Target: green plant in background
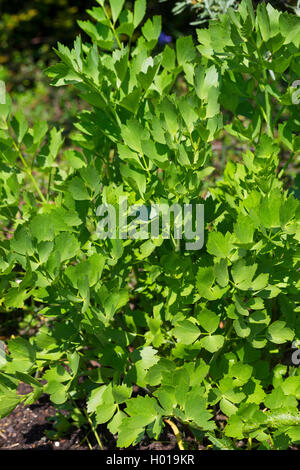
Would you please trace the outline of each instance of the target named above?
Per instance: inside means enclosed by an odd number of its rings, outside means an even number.
[[[192,15],[197,18],[190,23],[192,25],[200,25],[207,22],[211,19],[218,19],[219,15],[226,13],[228,9],[232,7],[236,8],[238,3],[237,0],[183,0],[176,3],[173,9],[174,15],[179,15],[188,9],[191,10]],[[167,0],[159,0],[163,2]]]
[[[181,1],[177,1],[173,9],[174,15],[180,15],[186,11],[189,10],[195,19],[189,24],[193,25],[200,25],[206,23],[211,19],[218,20],[220,15],[226,13],[229,8],[237,8],[240,2],[237,0],[185,0]],[[281,8],[286,9],[292,9],[299,17],[299,0],[296,5],[292,4],[291,6],[289,0],[288,0],[286,2],[274,1],[270,3]],[[160,0],[160,2],[165,2],[169,0]]]
[[[84,8],[89,8],[92,4],[92,0],[79,0],[75,1],[71,0],[45,0],[41,2],[37,0],[28,0],[24,3],[17,0],[6,1],[0,0],[0,38],[1,44],[0,63],[11,66],[18,63],[22,64],[24,61],[24,54],[30,56],[36,60],[42,57],[46,61],[54,57],[51,52],[52,47],[57,41],[57,37],[65,41],[70,41],[78,31],[76,22],[78,18],[83,16]]]
[[[299,0],[298,0],[296,5],[294,7],[293,5],[290,7],[294,12],[297,16],[300,16],[300,4]]]
[[[151,439],[159,439],[166,424],[176,432],[180,449],[186,447],[185,434],[187,428],[199,442],[211,442],[214,448],[236,449],[236,440],[244,439],[246,448],[283,449],[300,442],[300,416],[297,408],[300,395],[300,372],[290,361],[292,341],[300,338],[300,250],[300,202],[282,186],[286,166],[299,158],[299,109],[292,84],[299,78],[300,18],[261,4],[255,14],[249,0],[199,32],[196,45],[190,36],[178,38],[174,48],[168,45],[160,52],[154,52],[161,32],[161,18],[156,16],[144,22],[146,0],[136,0],[133,11],[123,8],[125,2],[109,0],[111,16],[103,0],[97,0],[99,6],[88,11],[94,21],[79,22],[82,29],[92,39],[92,44],[77,37],[73,49],[57,44],[58,63],[47,70],[54,86],[73,85],[90,107],[79,115],[72,135],[73,149],[64,150],[62,131],[39,122],[30,128],[22,112],[12,115],[10,103],[0,105],[1,121],[0,141],[1,183],[0,300],[4,311],[21,309],[29,303],[42,323],[35,337],[11,339],[0,351],[0,417],[9,414],[19,403],[31,404],[44,392],[66,416],[58,418],[58,427],[90,425],[101,449],[104,445],[96,427],[105,424],[112,435],[117,434],[119,448],[137,444],[146,433]],[[126,196],[131,205],[204,203],[206,239],[202,250],[185,251],[183,244],[162,238],[146,240],[97,238],[97,207],[103,203],[113,204],[118,212],[118,197]],[[211,178],[212,143],[225,133],[244,145],[243,151],[227,163],[224,173],[215,185]],[[27,395],[19,395],[16,388],[21,380],[33,388]],[[216,419],[221,412],[228,418],[225,427]],[[279,165],[287,152],[289,157],[284,166]],[[133,34],[140,31],[136,44],[132,40]],[[178,82],[184,93],[178,93]]]
[[[79,29],[76,20],[84,15],[84,10],[92,4],[90,0],[86,2],[69,0],[46,0],[42,2],[35,0],[29,0],[25,3],[15,0],[9,2],[0,1],[0,79],[6,81],[7,89],[13,98],[14,108],[23,110],[30,123],[34,123],[39,119],[58,124],[68,129],[76,113],[74,108],[78,106],[78,101],[72,92],[71,87],[64,92],[54,93],[49,85],[49,81],[42,71],[55,60],[53,48],[58,39],[67,42],[72,42]]]

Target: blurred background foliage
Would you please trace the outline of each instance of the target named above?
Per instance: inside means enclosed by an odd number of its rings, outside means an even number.
[[[79,31],[77,19],[86,19],[86,10],[97,4],[94,0],[0,0],[0,63],[6,63],[20,59],[23,54],[38,60],[42,55],[45,61],[52,59],[51,50],[58,40],[67,44],[73,41],[75,36]],[[167,34],[176,35],[185,34],[193,30],[192,26],[200,24],[204,26],[210,18],[217,18],[218,13],[224,13],[231,6],[236,7],[240,0],[148,0],[148,16],[155,14],[162,14],[164,30]],[[271,0],[272,5],[280,9],[294,10],[299,13],[300,7],[300,0]],[[133,2],[128,0],[129,5]]]
[[[15,105],[22,108],[32,123],[37,119],[45,119],[50,123],[69,128],[72,120],[80,105],[74,95],[71,87],[56,89],[49,87],[48,80],[42,71],[56,59],[53,48],[58,41],[69,46],[80,31],[77,23],[78,19],[87,19],[86,10],[97,4],[94,0],[0,0],[0,78],[6,82],[7,89],[12,95]],[[218,12],[224,12],[230,6],[238,5],[238,0],[148,0],[148,17],[157,14],[162,15],[163,23],[163,32],[160,43],[175,41],[177,37],[183,34],[195,34],[196,27],[205,27],[209,18],[217,18]],[[290,10],[294,7],[300,6],[300,0],[272,0],[271,3],[278,8]],[[132,1],[128,1],[129,6]]]
[[[209,19],[217,19],[219,14],[225,14],[230,7],[237,8],[240,0],[177,0],[173,6],[172,11],[173,15],[181,15],[188,10],[192,18],[191,25],[198,26],[205,24]],[[289,10],[293,11],[300,16],[300,0],[295,1],[287,0],[275,0],[267,3],[271,3],[275,7],[282,10]],[[159,0],[161,3],[165,2],[172,3],[166,0]],[[255,5],[260,2],[254,1]]]

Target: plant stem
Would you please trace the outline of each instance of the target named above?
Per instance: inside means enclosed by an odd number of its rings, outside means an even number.
[[[45,204],[46,200],[32,174],[31,170],[27,164],[27,163],[22,154],[20,149],[12,137],[14,147],[18,154],[21,160],[24,167],[25,171],[30,178],[41,199]]]
[[[169,419],[164,419],[165,423],[169,424],[176,438],[178,446],[180,450],[184,450],[184,448],[182,440],[179,429],[178,428],[175,424],[174,422]]]
[[[111,20],[106,9],[104,5],[103,4],[102,8],[104,12],[106,17],[108,20],[110,24],[110,27],[115,38],[120,49],[122,48],[122,45],[118,36],[115,29],[115,26]]]
[[[145,168],[144,168],[147,172],[150,179],[151,177],[151,176],[148,165],[147,165],[145,157],[143,153],[141,154],[142,156],[143,161]]]
[[[288,166],[291,162],[293,159],[295,155],[295,154],[293,151],[290,156],[284,166],[281,170],[278,175],[278,178],[281,178],[283,175]]]
[[[90,417],[85,409],[83,409],[83,411],[89,423],[97,441],[99,446],[101,450],[104,450],[100,438],[94,425]]]
[[[87,436],[86,435],[83,441],[83,443],[86,439],[89,449],[90,450],[92,451],[93,450],[92,445],[91,445],[89,440]]]
[[[49,201],[50,189],[51,185],[52,173],[52,167],[50,170],[48,182],[47,197],[47,201]]]

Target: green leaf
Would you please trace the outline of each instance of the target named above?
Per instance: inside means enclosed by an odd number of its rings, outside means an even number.
[[[88,277],[89,282],[89,286],[92,287],[101,279],[102,273],[105,263],[105,259],[103,255],[95,253],[86,260],[79,263],[75,266],[69,266],[65,271],[66,276],[68,277],[75,288],[79,287],[78,286],[78,281],[83,278]]]
[[[205,100],[207,103],[206,117],[211,118],[218,114],[220,110],[220,106],[218,101],[219,95],[219,75],[215,66],[214,65],[206,69],[198,67],[195,72],[195,89],[198,96],[201,100]]]
[[[224,337],[220,335],[214,335],[210,336],[206,336],[202,338],[201,338],[200,342],[201,346],[211,353],[214,353],[223,347],[224,341]]]
[[[260,220],[263,226],[267,228],[273,228],[280,227],[281,223],[280,222],[280,212],[281,200],[282,198],[279,189],[275,189],[263,199],[261,205],[259,209],[259,214]]]
[[[205,295],[209,289],[213,284],[215,280],[215,275],[213,266],[210,266],[206,267],[199,267],[197,274],[196,283],[197,288],[199,293],[201,296],[205,296]]]
[[[33,346],[26,340],[22,338],[16,338],[8,341],[8,347],[9,351],[8,362],[5,370],[9,373],[14,373],[15,371],[26,372],[32,367],[35,361],[36,357],[36,352]]]
[[[143,168],[141,161],[137,153],[131,150],[127,146],[120,144],[118,144],[118,153],[121,160],[130,163],[130,162],[133,163],[137,164],[140,168]]]
[[[286,327],[286,323],[283,321],[278,320],[274,322],[268,327],[268,334],[267,336],[270,341],[276,344],[282,344],[293,340],[294,336],[294,333],[290,328]]]
[[[88,413],[92,413],[96,410],[98,406],[102,405],[105,401],[107,405],[108,403],[113,404],[114,401],[111,388],[112,387],[108,388],[107,386],[103,385],[103,386],[97,388],[93,390],[92,391],[89,398],[87,402],[87,409]]]
[[[201,326],[209,333],[214,333],[218,327],[220,322],[220,320],[218,316],[212,311],[206,308],[202,309],[197,317],[198,320],[200,325]]]
[[[253,372],[253,367],[247,364],[244,364],[240,362],[232,365],[229,372],[229,376],[231,377],[235,377],[235,379],[233,383],[233,386],[235,386],[239,387],[243,385],[249,381]]]
[[[206,430],[214,430],[215,426],[214,422],[209,420],[212,418],[212,414],[206,409],[206,400],[200,395],[198,391],[192,391],[186,396],[185,412],[186,418],[197,424],[201,429]]]
[[[164,163],[168,161],[168,156],[167,149],[166,149],[158,144],[155,145],[152,141],[148,140],[149,141],[142,141],[142,148],[145,155],[156,164],[159,166]]]
[[[195,125],[194,125],[197,120],[200,118],[194,109],[195,107],[195,102],[194,104],[191,100],[183,99],[179,102],[179,106],[180,112],[188,129],[189,132],[192,133],[194,129]]]
[[[61,365],[57,365],[57,366],[51,368],[46,371],[43,376],[43,380],[45,380],[48,382],[60,382],[62,383],[70,380],[71,376],[65,368]]]
[[[61,233],[55,240],[55,246],[56,250],[60,253],[60,259],[62,262],[67,260],[76,256],[80,249],[80,245],[77,239],[74,235],[67,233]]]
[[[196,51],[193,43],[193,39],[192,36],[185,36],[187,37],[182,37],[178,38],[176,42],[176,46],[177,60],[179,65],[184,65],[185,63],[194,61],[194,60],[196,56]]]
[[[124,384],[125,385],[122,385],[114,386],[112,391],[115,402],[115,403],[119,404],[123,403],[131,397],[132,392],[132,388]]]
[[[72,179],[68,185],[68,189],[72,195],[74,199],[80,201],[85,200],[89,200],[90,198],[89,194],[85,185],[82,179],[76,176]]]
[[[176,109],[174,105],[170,100],[166,98],[163,102],[161,106],[161,111],[164,117],[166,124],[166,128],[172,136],[175,136],[179,128],[178,117],[178,115]]]
[[[60,405],[66,402],[68,398],[68,386],[65,385],[60,382],[52,381],[50,383],[49,381],[45,388],[46,393],[50,394],[50,398],[53,403],[57,405]]]
[[[86,163],[83,156],[80,152],[74,150],[70,150],[70,149],[64,152],[64,156],[68,162],[71,167],[75,169],[79,169],[86,166]]]
[[[37,239],[38,242],[48,241],[52,241],[54,237],[55,229],[52,219],[49,215],[45,214],[38,214],[31,220],[30,227],[30,231],[33,237]]]
[[[10,414],[21,401],[21,397],[20,397],[14,392],[10,391],[10,390],[3,387],[1,387],[0,390],[0,417],[1,419],[5,417]]]
[[[23,255],[29,255],[29,256],[33,254],[33,249],[32,242],[27,229],[24,227],[22,227],[17,229],[15,233],[13,238],[10,243],[11,247],[12,250],[17,253]]]
[[[246,264],[245,260],[241,259],[234,263],[234,264],[231,271],[234,282],[240,290],[249,290],[252,285],[252,281],[257,270],[257,264],[251,265],[246,265]]]
[[[28,130],[28,123],[23,112],[20,109],[15,115],[12,120],[11,124],[13,128],[17,138],[17,140],[19,144],[23,141],[24,137]]]
[[[208,438],[213,445],[219,450],[235,450],[234,444],[231,440],[231,439],[224,437],[220,439],[221,438],[218,438],[213,434],[209,432],[207,434]]]
[[[198,338],[200,334],[200,330],[199,329],[195,324],[188,320],[184,320],[184,321],[178,323],[178,326],[175,327],[173,331],[174,336],[181,342],[188,345],[193,343]]]
[[[135,0],[134,5],[134,21],[133,19],[134,25],[135,30],[137,27],[142,21],[146,13],[146,0]]]
[[[146,22],[144,26],[142,28],[142,32],[145,38],[148,42],[151,42],[156,43],[160,35],[162,26],[161,20],[161,16],[154,16],[152,20],[149,18]]]
[[[39,121],[34,124],[33,131],[33,141],[36,146],[39,146],[42,142],[48,130],[48,124],[42,121]]]
[[[162,54],[162,63],[163,67],[169,71],[172,71],[175,67],[175,55],[174,48],[173,50],[170,46],[166,46]]]
[[[119,429],[118,440],[118,446],[123,447],[127,447],[143,436],[145,427],[156,420],[160,413],[160,409],[155,399],[156,398],[144,397],[139,396],[139,397],[131,399],[127,401],[127,407],[124,411],[130,416],[123,419]]]
[[[144,428],[148,423],[149,419],[141,417],[137,418],[137,417],[130,419],[126,417],[122,421],[120,426],[118,430],[118,439],[117,444],[119,448],[126,448],[130,446],[130,445],[139,441],[143,438],[144,434]]]
[[[218,232],[210,232],[208,238],[207,245],[207,249],[208,253],[220,258],[228,258],[233,247],[232,243],[231,242],[231,234],[227,232],[225,236],[222,233]]]
[[[225,429],[225,434],[226,436],[238,439],[242,439],[244,437],[243,430],[243,422],[240,417],[236,415],[231,415],[233,416],[230,416]]]
[[[55,160],[59,152],[59,151],[63,144],[64,140],[62,136],[62,130],[57,130],[56,128],[52,128],[50,132],[50,139],[49,150],[51,158],[51,162]]]
[[[119,103],[122,107],[135,114],[137,111],[140,105],[140,99],[142,95],[142,88],[140,87],[136,87],[133,91],[127,94],[126,95]]]
[[[134,189],[139,192],[140,195],[143,199],[146,189],[146,178],[145,174],[139,171],[133,169],[125,165],[121,164],[120,167],[121,174],[125,181]]]
[[[125,1],[126,0],[109,0],[110,5],[113,19],[114,24],[115,24],[123,8]]]
[[[241,214],[239,214],[237,219],[237,223],[234,226],[234,234],[235,234],[237,238],[239,243],[245,244],[249,244],[253,241],[254,229],[254,225],[252,220],[250,216]]]
[[[143,153],[141,141],[149,139],[149,134],[136,119],[131,119],[126,122],[126,125],[123,125],[121,130],[124,141],[131,149],[139,153]]]
[[[267,395],[264,401],[265,406],[269,408],[270,409],[277,409],[282,408],[285,399],[285,395],[281,388],[279,387],[275,389],[273,389],[271,393]]]
[[[91,77],[96,84],[100,86],[99,63],[99,57],[98,48],[96,44],[93,44],[88,53],[86,62],[84,64],[84,73]]]
[[[269,20],[265,4],[259,4],[257,10],[257,20],[258,24],[262,37],[264,41],[268,41],[268,40],[270,36],[270,27]]]
[[[228,263],[227,259],[221,258],[220,260],[216,262],[214,268],[216,280],[218,284],[222,287],[226,287],[228,284],[229,280],[228,267]]]
[[[245,322],[242,318],[237,318],[239,319],[234,320],[233,325],[236,332],[239,337],[244,338],[248,337],[249,336],[251,332],[251,328]]]
[[[27,289],[22,289],[18,287],[19,288],[12,288],[8,290],[5,296],[4,302],[6,307],[9,308],[23,308],[26,298],[28,298],[28,294],[26,290]]]
[[[108,430],[114,435],[115,434],[117,434],[123,420],[126,416],[126,414],[121,411],[118,411],[114,416],[107,426]]]
[[[117,404],[109,404],[105,403],[101,405],[99,405],[96,409],[96,420],[97,424],[102,424],[107,422],[111,419],[115,412],[117,408]]]

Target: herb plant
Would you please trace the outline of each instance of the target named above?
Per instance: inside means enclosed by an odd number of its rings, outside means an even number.
[[[298,94],[293,84],[300,76],[300,17],[260,4],[255,14],[250,0],[243,0],[237,11],[231,10],[208,28],[199,30],[196,45],[190,36],[178,38],[174,49],[168,44],[161,53],[155,49],[162,29],[159,16],[145,21],[146,0],[135,0],[133,12],[123,8],[125,1],[97,0],[98,5],[88,12],[94,21],[80,22],[80,26],[91,39],[91,43],[76,39],[72,50],[58,43],[56,52],[61,62],[46,71],[54,86],[73,85],[89,108],[79,114],[71,136],[72,148],[64,146],[63,132],[40,121],[30,129],[22,112],[12,115],[10,100],[0,106],[1,126],[0,135],[1,183],[0,295],[2,310],[9,311],[30,306],[41,324],[35,336],[11,338],[0,350],[0,417],[7,415],[19,404],[33,404],[44,392],[63,414],[58,416],[58,431],[72,425],[91,426],[101,448],[105,445],[96,427],[105,424],[112,435],[117,435],[119,448],[137,444],[147,433],[150,439],[159,439],[166,425],[175,431],[180,449],[186,447],[185,433],[191,432],[197,440],[221,449],[235,449],[239,439],[249,448],[284,449],[300,442],[300,370],[291,363],[292,342],[300,338],[300,202],[285,186],[285,169],[296,162],[300,151]],[[126,196],[131,204],[205,204],[205,244],[201,250],[186,251],[181,244],[161,237],[147,240],[97,238],[97,207],[104,202],[117,206],[119,196]],[[228,160],[223,174],[214,179],[212,143],[227,134],[237,149],[236,158]],[[18,395],[17,388],[20,381],[33,387],[28,395]],[[215,418],[225,414],[225,422]]]

